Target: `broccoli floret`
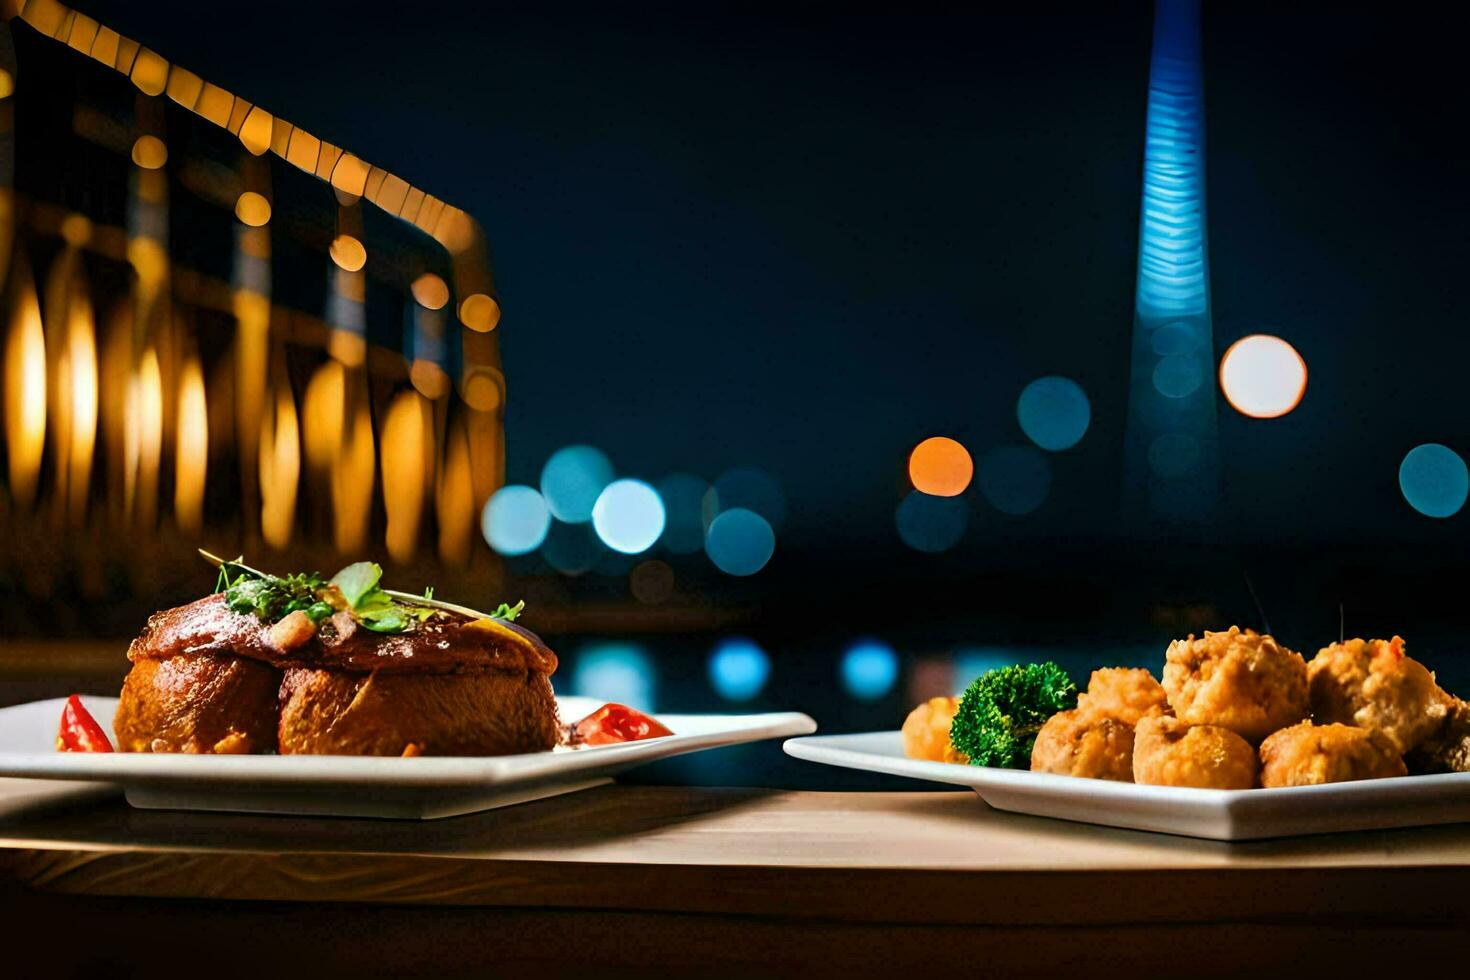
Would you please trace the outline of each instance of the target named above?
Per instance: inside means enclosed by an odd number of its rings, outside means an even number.
[[[1052,715],[1076,704],[1077,688],[1061,667],[1051,661],[1040,664],[1017,665],[991,670],[973,681],[965,691],[951,726],[950,738],[953,746],[967,757],[970,764],[995,767],[1028,768],[1037,732]]]

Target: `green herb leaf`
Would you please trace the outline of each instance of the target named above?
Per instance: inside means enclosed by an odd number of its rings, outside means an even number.
[[[381,633],[401,633],[408,625],[410,620],[405,609],[395,605],[390,605],[384,608],[377,609],[364,613],[359,613],[358,620],[366,629]]]
[[[352,609],[357,609],[372,592],[382,592],[377,586],[382,574],[382,568],[377,563],[364,561],[354,563],[342,569],[331,579],[329,584],[336,586]]]
[[[513,622],[521,613],[525,607],[525,600],[520,600],[514,607],[502,602],[492,614],[492,618],[498,619],[507,622]]]

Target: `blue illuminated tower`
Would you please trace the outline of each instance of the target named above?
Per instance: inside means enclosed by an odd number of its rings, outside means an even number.
[[[1144,169],[1125,457],[1124,503],[1133,518],[1146,519],[1163,529],[1207,519],[1218,503],[1220,480],[1205,203],[1205,146],[1199,0],[1157,0],[1146,119]]]

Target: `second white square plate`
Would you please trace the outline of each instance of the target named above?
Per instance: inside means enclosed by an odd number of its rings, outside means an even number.
[[[1230,791],[1149,786],[1015,770],[914,760],[904,755],[899,731],[793,738],[783,745],[787,755],[812,762],[970,787],[994,809],[1079,822],[1226,841],[1449,823],[1470,821],[1470,773],[1401,777],[1301,787]]]

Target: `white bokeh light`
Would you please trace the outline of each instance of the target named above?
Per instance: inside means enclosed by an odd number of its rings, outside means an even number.
[[[482,516],[482,531],[487,542],[500,554],[511,556],[526,554],[536,550],[546,538],[551,522],[551,515],[541,494],[534,488],[522,485],[508,485],[500,489],[487,501]]]
[[[608,485],[598,497],[592,511],[593,526],[598,536],[609,548],[624,554],[638,554],[647,550],[658,540],[666,525],[666,511],[659,493],[646,482],[634,479],[620,479]]]
[[[1233,343],[1221,359],[1219,374],[1221,388],[1228,402],[1240,413],[1252,418],[1268,419],[1281,417],[1295,409],[1302,399],[1307,382],[1307,367],[1304,360],[1292,345],[1278,337],[1256,333]]]

